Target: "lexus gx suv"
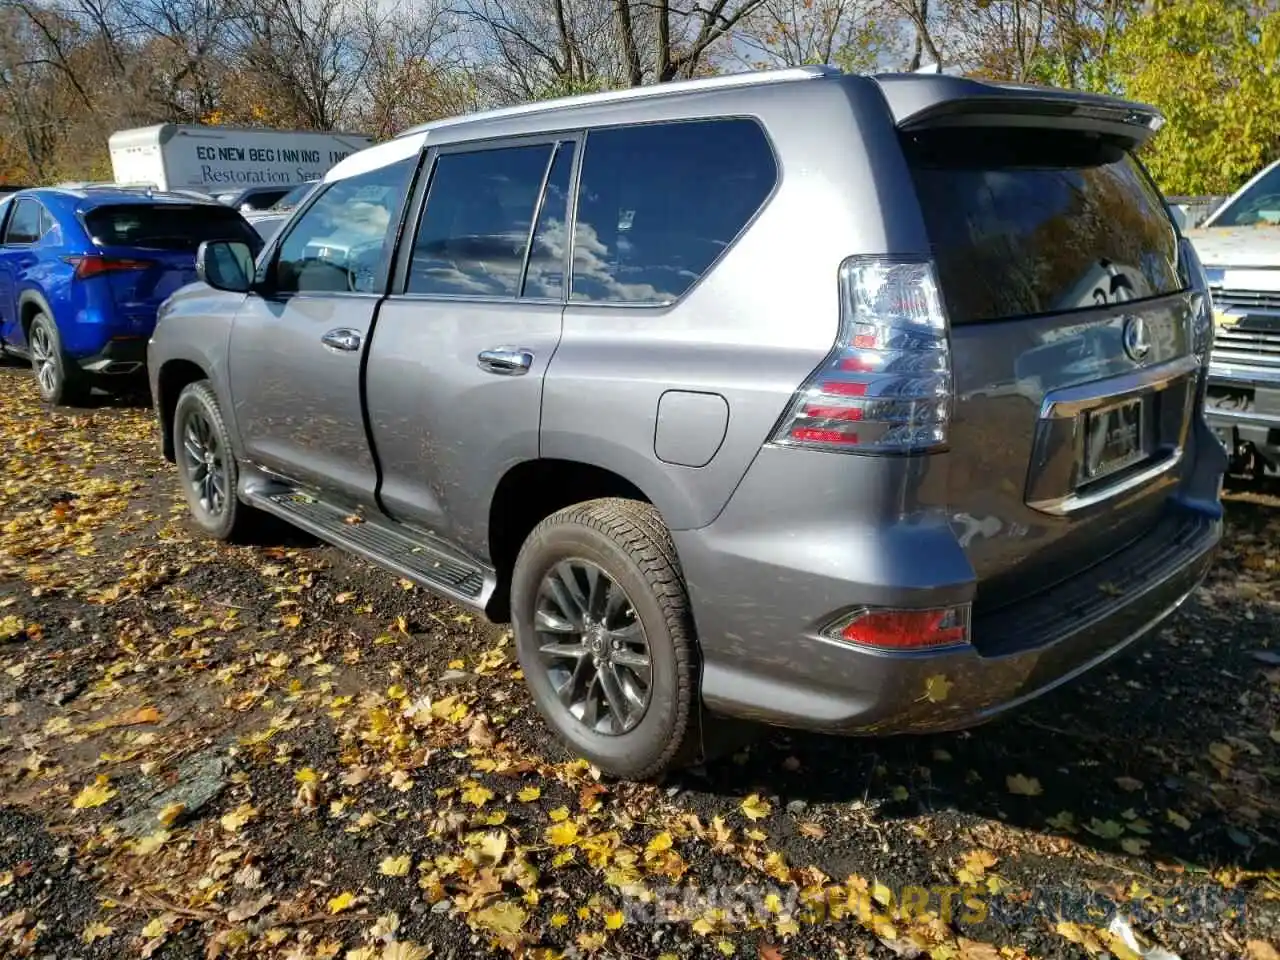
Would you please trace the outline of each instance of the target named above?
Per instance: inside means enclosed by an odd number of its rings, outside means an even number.
[[[1135,154],[1161,123],[1153,109],[1111,98],[935,75],[855,76],[803,67],[595,94],[439,120],[356,154],[334,167],[255,259],[244,243],[206,242],[199,256],[200,279],[169,298],[148,351],[161,432],[197,524],[215,538],[235,538],[270,513],[499,622],[511,621],[525,679],[542,716],[570,748],[613,775],[641,779],[702,754],[714,717],[858,734],[956,729],[979,723],[1063,683],[1142,637],[1183,602],[1205,574],[1220,536],[1224,452],[1202,417],[1212,321],[1202,269]]]

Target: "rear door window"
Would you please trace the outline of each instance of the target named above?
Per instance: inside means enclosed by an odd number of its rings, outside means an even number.
[[[427,199],[414,244],[407,291],[411,294],[514,297],[519,293],[521,276],[537,203],[556,146],[553,142],[441,154],[436,161]]]
[[[925,131],[904,136],[904,148],[911,167],[951,321],[958,324],[1065,312],[1161,296],[1180,290],[1176,234],[1163,201],[1135,160],[1119,146],[1094,136],[1041,130],[955,130]]]
[[[18,200],[7,227],[4,240],[5,244],[20,245],[27,245],[37,243],[41,236],[41,206],[37,201],[27,198]]]
[[[663,303],[677,299],[701,277],[737,237],[771,193],[777,180],[777,164],[765,134],[754,120],[732,118],[665,123],[589,131],[585,144],[574,238],[571,300],[581,301],[640,303]]]
[[[94,242],[101,246],[121,246],[148,249],[195,252],[202,241],[227,240],[245,242],[256,251],[261,245],[261,240],[236,211],[211,204],[120,204],[99,206],[87,212],[84,217],[85,226]]]

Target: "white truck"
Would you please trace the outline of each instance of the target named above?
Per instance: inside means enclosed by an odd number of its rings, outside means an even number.
[[[114,180],[119,183],[152,185],[157,190],[194,190],[220,197],[257,188],[277,188],[282,195],[293,186],[322,177],[332,166],[350,154],[373,144],[372,138],[358,134],[242,128],[168,123],[114,132],[108,140]]]

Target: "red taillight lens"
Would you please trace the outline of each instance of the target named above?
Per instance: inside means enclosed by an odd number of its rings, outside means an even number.
[[[74,277],[78,279],[86,279],[109,272],[144,270],[154,265],[151,261],[136,259],[107,257],[99,255],[86,255],[64,257],[65,262],[75,265]]]
[[[919,610],[862,608],[834,623],[823,632],[828,637],[864,646],[887,650],[913,650],[969,643],[969,606],[964,606]]]
[[[947,318],[943,309],[933,266],[930,262],[854,257],[842,263],[840,271],[841,317],[839,338],[833,352],[800,389],[773,434],[773,443],[848,452],[912,453],[936,449],[946,442],[950,409],[951,373]]]

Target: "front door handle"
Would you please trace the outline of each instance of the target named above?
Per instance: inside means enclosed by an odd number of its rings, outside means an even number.
[[[346,328],[340,328],[325,332],[320,341],[325,345],[341,351],[355,351],[360,348],[362,341],[362,336],[360,332]]]
[[[525,348],[501,347],[481,351],[477,358],[479,366],[488,372],[508,376],[525,374],[530,368],[535,355]]]

